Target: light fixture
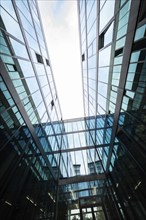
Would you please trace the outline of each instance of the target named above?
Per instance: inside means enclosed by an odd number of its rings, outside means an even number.
[[[27,196],[26,195],[26,199],[30,201],[34,206],[37,206],[37,204],[31,199]]]
[[[96,187],[94,185],[93,190],[93,195],[96,195]]]
[[[55,204],[55,200],[52,195],[48,192],[49,197],[50,197],[53,201]]]
[[[75,200],[75,196],[73,190],[70,191],[73,198],[73,200]]]
[[[11,202],[5,201],[6,204],[10,206],[12,206],[12,204],[10,203]]]
[[[141,182],[140,180],[136,186],[135,185],[135,190],[138,188],[141,183]]]

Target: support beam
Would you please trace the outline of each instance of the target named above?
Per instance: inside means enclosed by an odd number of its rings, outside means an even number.
[[[72,192],[77,193],[85,191],[88,191],[94,188],[92,187],[88,188],[87,188],[75,190]],[[70,194],[70,191],[66,191],[68,192],[60,192],[59,195],[63,195]],[[103,190],[104,187],[97,187],[97,190]]]
[[[102,180],[106,178],[104,173],[100,174],[94,174],[79,176],[75,176],[67,178],[59,179],[58,185],[59,183],[60,187],[62,185],[72,184],[75,183],[86,182],[98,180]]]
[[[70,134],[74,134],[78,133],[76,134],[86,132],[95,131],[95,128],[87,128],[87,129],[72,131],[66,131],[65,129],[65,133],[66,135]],[[112,128],[112,126],[106,126],[104,127],[96,128],[96,132],[98,129],[100,132],[100,130]],[[59,136],[63,134],[61,133],[57,133],[55,134],[56,135],[52,134],[47,135],[50,137],[55,136]],[[97,118],[94,118],[94,119],[96,123]]]
[[[87,150],[99,148],[107,147],[110,145],[108,144],[103,144],[99,145],[87,146],[80,147],[70,148],[59,150],[47,152],[45,152],[47,156],[48,155],[63,153],[66,153],[78,151]],[[35,155],[36,157],[41,156],[41,155],[42,154],[38,153]],[[32,157],[32,154],[28,154],[30,155],[25,155],[25,157]],[[118,144],[118,142],[115,142],[115,144]]]

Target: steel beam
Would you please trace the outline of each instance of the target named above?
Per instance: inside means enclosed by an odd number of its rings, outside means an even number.
[[[46,154],[47,155],[63,153],[66,153],[78,151],[87,150],[101,148],[107,147],[110,145],[108,144],[102,144],[100,145],[86,146],[82,147],[70,148],[59,150],[47,152],[45,152]],[[35,155],[36,157],[41,156],[41,155],[42,154],[38,153]],[[28,154],[30,155],[25,155],[25,157],[32,157],[32,154]],[[118,144],[117,142],[114,144]]]
[[[86,182],[98,180],[102,180],[106,178],[105,174],[103,173],[101,174],[93,174],[78,176],[74,176],[72,177],[59,179],[58,185],[59,183],[60,187],[62,185],[72,184],[75,183]]]

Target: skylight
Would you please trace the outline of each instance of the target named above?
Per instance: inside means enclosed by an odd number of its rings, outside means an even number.
[[[63,115],[63,119],[66,119],[79,117],[83,117],[83,101],[82,90],[81,67],[81,63],[79,41],[78,25],[77,6],[77,1],[63,1],[57,0],[59,1],[38,1],[45,33],[49,53],[56,85],[59,96],[60,103]]]

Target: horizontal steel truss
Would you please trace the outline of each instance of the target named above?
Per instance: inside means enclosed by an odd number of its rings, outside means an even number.
[[[99,148],[107,147],[110,145],[108,144],[102,144],[100,145],[86,146],[80,147],[70,148],[59,150],[47,152],[45,152],[46,155],[57,154],[61,153],[65,153],[77,151],[87,150]],[[39,153],[35,154],[36,157],[41,156],[41,155],[42,154]],[[32,154],[28,154],[30,155],[25,155],[25,157],[32,157]],[[118,144],[118,142],[114,143],[117,144]]]
[[[94,188],[92,187],[88,188],[80,189],[76,189],[72,191],[75,193],[78,193],[91,190]],[[71,193],[71,191],[66,191],[68,192],[59,192],[60,197],[62,195],[66,195]],[[102,187],[97,187],[97,190],[103,190],[104,189],[103,185]],[[100,196],[100,195],[99,194],[99,196]]]
[[[59,186],[64,185],[78,183],[82,182],[86,182],[98,180],[104,180],[106,177],[104,173],[100,174],[93,174],[78,176],[74,176],[72,177],[59,179],[58,184]]]

